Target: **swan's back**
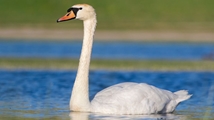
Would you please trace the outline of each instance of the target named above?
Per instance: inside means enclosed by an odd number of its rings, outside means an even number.
[[[180,102],[190,98],[192,96],[185,91],[180,91],[173,93],[169,91],[157,88],[153,86],[143,83],[122,83],[107,88],[97,93],[91,103],[91,111],[93,112],[97,112],[113,114],[142,114],[163,113],[169,113],[174,111],[176,107]]]

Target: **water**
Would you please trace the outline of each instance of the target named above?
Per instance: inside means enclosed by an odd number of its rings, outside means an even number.
[[[11,120],[38,120],[42,119],[46,120],[50,120],[54,119],[59,120],[106,120],[111,119],[116,120],[120,119],[151,120],[200,120],[198,119],[210,120],[214,120],[214,72],[205,72],[207,71],[197,72],[192,71],[187,72],[183,71],[173,72],[141,71],[115,71],[95,70],[90,72],[90,99],[92,99],[97,92],[109,86],[123,82],[142,82],[150,84],[160,88],[166,89],[172,91],[176,91],[182,89],[188,90],[193,96],[192,98],[180,104],[173,114],[145,115],[108,115],[93,113],[86,113],[70,112],[68,104],[69,104],[70,96],[76,74],[76,71],[40,70],[8,70],[0,69],[0,120],[10,119]],[[214,44],[204,43],[155,43],[133,42],[95,42],[94,44],[92,56],[93,59],[156,59],[179,60],[191,60],[214,59]],[[0,40],[0,57],[19,57],[26,58],[30,57],[45,58],[79,58],[81,47],[81,42],[74,42],[66,41],[60,42],[38,41],[21,41],[23,40],[12,41]]]
[[[145,71],[115,71],[95,70],[90,72],[90,100],[99,91],[109,86],[123,82],[143,82],[165,89],[172,91],[176,91],[182,89],[188,90],[190,94],[194,94],[192,98],[180,104],[173,114],[153,115],[109,115],[90,113],[84,113],[70,112],[68,107],[72,87],[76,75],[76,71],[40,70],[0,70],[0,119],[33,120],[41,119],[50,120],[54,119],[65,120],[104,120],[113,119],[117,120],[120,119],[151,120],[200,120],[198,119],[210,120],[214,119],[214,72],[167,72]]]
[[[95,41],[93,48],[92,58],[105,59],[159,59],[182,60],[195,60],[210,59],[214,59],[214,44],[206,43],[156,43],[134,42],[101,42]],[[82,42],[77,42],[65,41],[61,42],[39,41],[26,41],[20,40],[12,41],[0,40],[0,57],[26,57],[49,58],[79,58],[81,47]]]

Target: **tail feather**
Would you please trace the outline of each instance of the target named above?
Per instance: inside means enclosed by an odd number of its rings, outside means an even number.
[[[193,95],[188,94],[188,91],[184,90],[181,90],[173,93],[179,97],[176,99],[176,102],[179,103],[188,99]]]

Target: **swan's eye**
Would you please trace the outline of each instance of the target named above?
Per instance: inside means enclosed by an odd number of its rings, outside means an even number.
[[[79,10],[82,10],[82,7],[80,7]]]

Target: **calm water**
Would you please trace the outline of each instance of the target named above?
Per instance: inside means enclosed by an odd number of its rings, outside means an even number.
[[[75,71],[27,70],[6,70],[0,69],[0,120],[8,119],[15,120],[37,120],[44,119],[51,120],[55,119],[60,120],[106,120],[111,119],[115,120],[122,119],[149,120],[198,120],[200,119],[209,120],[214,120],[214,72],[165,72],[143,71],[110,71],[100,70],[90,72],[90,100],[99,91],[109,86],[123,82],[143,82],[165,89],[172,91],[176,91],[182,89],[188,90],[194,96],[189,100],[181,103],[173,114],[159,115],[108,115],[89,113],[82,113],[70,112],[68,107],[71,91],[76,73]],[[93,49],[92,58],[111,59],[159,59],[182,60],[191,60],[214,59],[214,44],[204,43],[196,43],[192,44],[188,43],[154,43],[132,42],[95,42]],[[60,42],[38,41],[12,41],[0,40],[0,57],[25,57],[54,58],[79,58],[81,47],[81,42],[72,42],[66,41]]]
[[[176,72],[132,71],[102,71],[98,70],[90,72],[90,99],[99,91],[109,86],[122,82],[143,82],[165,89],[172,91],[176,91],[182,89],[188,90],[193,96],[191,99],[181,103],[173,114],[159,115],[108,115],[88,113],[80,113],[70,112],[68,107],[71,91],[76,73],[75,71],[53,71],[31,70],[0,70],[0,120],[6,119],[27,120],[46,119],[50,120],[54,119],[65,120],[73,119],[71,120],[92,120],[125,119],[148,120],[197,120],[201,119],[208,120],[208,119],[213,120],[214,118],[214,72]]]
[[[189,60],[214,59],[214,44],[206,43],[168,43],[156,43],[134,42],[101,42],[95,41],[93,48],[92,58],[97,58],[106,59],[104,58],[113,59],[156,59]],[[32,57],[65,58],[79,58],[81,47],[81,42],[62,41],[64,42],[36,41],[26,41],[18,40],[14,41],[4,40],[0,40],[0,57]]]

